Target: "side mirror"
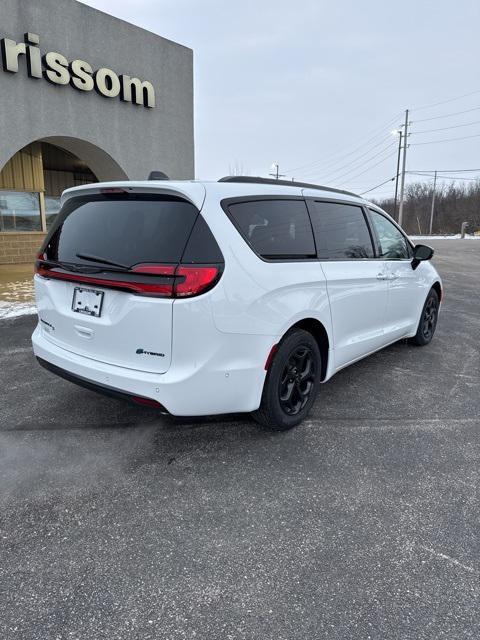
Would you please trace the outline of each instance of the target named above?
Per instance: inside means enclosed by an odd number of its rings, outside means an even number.
[[[434,249],[426,245],[416,245],[413,250],[412,269],[415,270],[419,265],[421,261],[429,260],[433,257],[434,253]]]

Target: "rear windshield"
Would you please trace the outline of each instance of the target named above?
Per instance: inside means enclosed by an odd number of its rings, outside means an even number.
[[[53,227],[46,239],[43,249],[47,254],[47,259],[82,264],[92,264],[78,257],[78,253],[91,255],[130,266],[140,263],[157,262],[175,263],[179,262],[199,212],[194,205],[179,198],[168,196],[156,196],[125,194],[111,194],[74,198],[67,201],[60,211]]]

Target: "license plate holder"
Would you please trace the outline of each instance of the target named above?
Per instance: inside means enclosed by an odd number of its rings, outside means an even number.
[[[72,310],[75,312],[84,314],[95,317],[100,317],[102,311],[104,292],[98,290],[82,287],[75,287],[72,302]]]

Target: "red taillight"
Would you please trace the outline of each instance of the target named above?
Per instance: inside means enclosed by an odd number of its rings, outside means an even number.
[[[175,275],[184,277],[184,281],[177,280],[175,287],[175,297],[188,297],[198,295],[204,291],[212,285],[218,277],[219,271],[217,267],[207,266],[203,267],[199,266],[185,266],[179,265],[176,270]]]
[[[152,276],[151,281],[137,281],[133,278],[122,278],[120,274],[111,279],[94,275],[87,275],[71,273],[56,270],[49,266],[43,253],[37,256],[36,273],[43,277],[102,286],[106,288],[125,290],[139,295],[172,298],[179,297],[190,297],[198,295],[212,286],[220,275],[219,267],[207,266],[150,264],[146,263],[135,265],[128,273],[133,275]],[[164,283],[152,277],[167,276]]]
[[[175,269],[175,265],[168,265],[152,264],[147,263],[143,264],[139,264],[132,267],[130,271],[137,273],[141,273],[153,275],[174,275]]]
[[[172,297],[172,283],[148,283],[117,279],[113,280],[95,277],[52,271],[46,267],[40,266],[37,270],[38,275],[48,278],[56,279],[101,286],[106,288],[126,290],[139,295],[163,297]]]

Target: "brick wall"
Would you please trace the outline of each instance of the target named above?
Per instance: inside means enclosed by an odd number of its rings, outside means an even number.
[[[36,232],[28,233],[0,233],[0,264],[9,264],[33,262],[36,254],[42,243],[45,234],[41,232]]]

